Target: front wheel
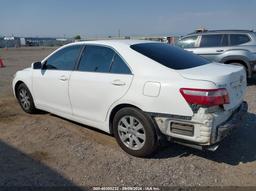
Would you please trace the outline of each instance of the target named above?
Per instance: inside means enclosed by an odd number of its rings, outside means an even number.
[[[30,113],[31,114],[36,113],[37,109],[35,107],[34,103],[33,98],[29,90],[25,84],[23,83],[19,85],[16,91],[16,95],[18,100],[21,107],[26,113]]]
[[[141,111],[135,108],[130,107],[128,108],[124,108],[118,111],[115,116],[113,122],[113,129],[114,135],[118,143],[123,150],[130,154],[134,156],[141,157],[146,157],[152,155],[156,151],[157,147],[157,138],[154,125],[151,119],[145,114]]]

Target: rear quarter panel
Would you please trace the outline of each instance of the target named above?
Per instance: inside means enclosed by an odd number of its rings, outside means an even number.
[[[131,104],[137,106],[141,109],[146,112],[154,113],[167,114],[186,116],[192,116],[193,112],[188,104],[183,97],[180,92],[180,88],[217,88],[213,83],[206,81],[201,81],[191,80],[185,79],[175,72],[171,72],[167,75],[162,74],[162,78],[158,77],[152,78],[151,76],[150,81],[152,82],[159,83],[161,87],[158,96],[146,96],[143,91],[145,83],[149,82],[149,78],[145,76],[134,76],[132,84],[129,90],[125,96],[117,103],[114,104],[116,105],[123,103]]]

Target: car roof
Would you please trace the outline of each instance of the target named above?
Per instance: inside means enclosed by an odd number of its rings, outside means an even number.
[[[191,35],[204,34],[211,34],[226,33],[251,33],[255,31],[251,30],[234,30],[230,29],[232,30],[208,30],[196,32],[194,32],[187,35]]]
[[[84,45],[86,44],[91,45],[89,44],[95,45],[99,45],[114,46],[123,45],[130,46],[135,44],[148,43],[157,43],[156,41],[140,40],[97,40],[93,41],[84,41],[71,43],[68,45]]]

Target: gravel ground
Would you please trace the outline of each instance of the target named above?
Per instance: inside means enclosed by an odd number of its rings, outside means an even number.
[[[174,144],[170,144],[161,148],[151,159],[143,159],[130,156],[121,150],[113,137],[87,126],[81,125],[61,118],[51,114],[45,113],[34,115],[30,115],[23,112],[12,95],[10,83],[13,75],[19,69],[30,66],[31,62],[40,60],[51,52],[54,48],[22,48],[5,50],[0,48],[0,57],[4,59],[5,68],[0,68],[0,170],[0,186],[83,186],[197,186],[231,186],[256,186],[256,99],[255,95],[256,89],[256,79],[250,80],[245,100],[249,103],[249,110],[244,125],[224,141],[216,152],[204,152]]]

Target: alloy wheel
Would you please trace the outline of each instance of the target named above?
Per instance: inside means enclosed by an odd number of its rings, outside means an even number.
[[[31,105],[30,98],[28,92],[25,88],[21,88],[23,89],[20,89],[19,94],[19,99],[22,106],[25,110],[29,110],[29,109]]]
[[[135,150],[140,150],[144,145],[146,140],[145,129],[141,122],[135,117],[133,116],[125,116],[121,118],[118,123],[118,134],[123,144],[130,149]]]

